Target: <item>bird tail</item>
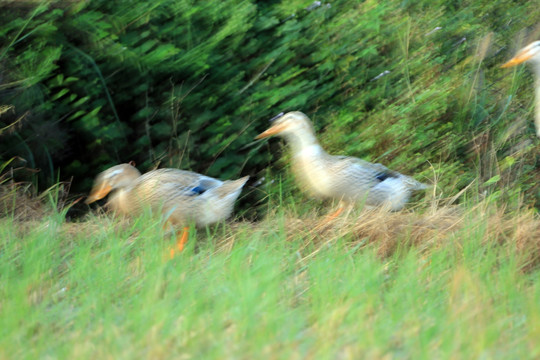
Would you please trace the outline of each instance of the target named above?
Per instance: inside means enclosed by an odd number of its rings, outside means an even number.
[[[219,187],[215,189],[219,197],[225,197],[231,195],[236,195],[235,198],[238,196],[241,190],[249,178],[249,176],[246,176],[236,180],[230,180],[224,181],[224,183]]]
[[[430,185],[425,184],[418,181],[410,177],[406,177],[404,180],[411,190],[424,190],[430,187]]]

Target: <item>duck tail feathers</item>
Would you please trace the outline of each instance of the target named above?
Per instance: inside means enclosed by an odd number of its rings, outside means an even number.
[[[243,187],[246,183],[250,177],[249,175],[235,180],[226,181],[224,185],[226,185],[226,184],[231,186],[231,190],[233,188],[237,188],[239,189]]]
[[[430,185],[425,184],[418,181],[410,177],[406,177],[404,180],[411,190],[424,190],[430,187]]]
[[[218,193],[220,197],[224,197],[235,194],[236,198],[245,184],[248,180],[250,176],[246,176],[236,180],[230,180],[224,181],[224,183],[219,187],[215,189],[216,193]]]

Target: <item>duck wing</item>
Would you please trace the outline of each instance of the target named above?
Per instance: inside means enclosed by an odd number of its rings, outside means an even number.
[[[337,164],[341,167],[351,172],[356,178],[361,179],[372,187],[373,187],[388,180],[389,181],[393,182],[397,180],[401,182],[407,188],[411,190],[422,190],[428,188],[428,185],[422,183],[409,176],[404,175],[396,171],[389,169],[385,166],[379,163],[372,163],[358,158],[343,156]]]
[[[219,180],[190,171],[175,169],[158,169],[147,173],[138,178],[133,185],[133,190],[142,198],[158,198],[162,200],[173,198],[189,196],[196,196],[201,194],[212,188],[221,186],[223,182]]]
[[[382,182],[389,178],[401,178],[403,175],[396,171],[391,170],[379,163],[372,163],[358,158],[346,156],[334,156],[335,160],[331,167],[331,171],[338,176],[349,179],[354,182],[359,181],[363,182],[368,187],[374,186],[381,182]]]

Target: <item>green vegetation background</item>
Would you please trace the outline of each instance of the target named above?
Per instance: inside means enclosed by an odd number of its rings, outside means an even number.
[[[520,47],[540,37],[540,8],[535,1],[431,1],[322,1],[320,6],[309,1],[185,1],[181,0],[131,1],[4,1],[0,2],[0,164],[13,159],[12,166],[39,169],[39,186],[43,188],[60,180],[73,179],[72,191],[87,192],[96,173],[111,165],[134,160],[142,171],[158,166],[188,169],[225,179],[247,174],[262,176],[264,169],[281,157],[279,141],[254,142],[253,137],[268,126],[267,120],[280,111],[301,110],[313,119],[324,146],[332,153],[353,155],[381,163],[426,182],[436,182],[444,195],[452,196],[477,178],[477,187],[504,200],[516,199],[529,205],[539,204],[538,139],[534,136],[532,76],[523,66],[511,70],[498,67]],[[21,169],[14,176],[23,179],[33,173]],[[281,160],[273,168],[280,172],[287,162]]]
[[[68,0],[64,1],[0,0],[0,210],[9,209],[0,219],[0,359],[84,358],[221,359],[381,359],[540,358],[539,218],[539,162],[540,144],[533,127],[533,78],[525,65],[510,69],[499,68],[518,48],[540,37],[538,1],[381,0],[320,2],[298,1]],[[168,254],[174,240],[150,214],[128,221],[90,214],[81,222],[65,221],[74,202],[61,200],[62,185],[40,193],[56,210],[48,212],[11,189],[8,179],[31,182],[35,191],[72,179],[71,193],[87,192],[95,175],[110,165],[134,160],[142,171],[171,165],[226,179],[248,174],[268,180],[244,198],[244,205],[269,210],[260,222],[240,221],[192,231],[185,251],[172,260]],[[298,109],[312,117],[323,145],[332,153],[353,155],[383,164],[437,186],[417,212],[352,211],[330,225],[294,186],[280,141],[253,141],[276,113]],[[464,202],[458,206],[444,206],[452,195]]]

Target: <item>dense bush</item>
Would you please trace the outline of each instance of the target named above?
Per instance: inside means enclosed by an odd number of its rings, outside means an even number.
[[[315,2],[291,0],[266,2],[230,0],[206,2],[181,0],[59,1],[29,2],[3,1],[0,6],[0,117],[0,163],[19,155],[29,168],[41,168],[41,186],[72,177],[75,191],[87,191],[94,174],[110,165],[135,159],[142,171],[157,166],[181,167],[226,179],[259,172],[281,156],[276,150],[280,142],[254,142],[253,137],[268,126],[266,120],[281,111],[302,110],[314,120],[324,146],[331,152],[353,155],[382,163],[427,182],[436,180],[445,195],[453,195],[477,178],[476,187],[507,199],[524,197],[526,204],[539,203],[538,140],[534,134],[532,118],[532,76],[522,67],[512,70],[498,68],[518,47],[540,35],[539,28],[534,28],[540,15],[540,8],[531,1],[353,1]]]

